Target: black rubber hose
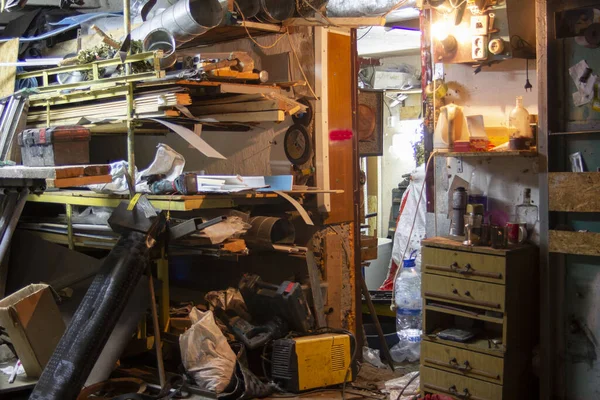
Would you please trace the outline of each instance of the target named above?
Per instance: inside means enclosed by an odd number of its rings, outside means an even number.
[[[104,261],[100,270],[82,301],[43,372],[29,399],[34,400],[75,400],[105,345],[133,291],[149,262],[149,250],[145,244],[146,238],[143,233],[131,232],[122,236]]]

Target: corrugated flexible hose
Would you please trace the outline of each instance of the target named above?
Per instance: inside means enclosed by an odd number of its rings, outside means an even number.
[[[75,400],[106,343],[133,291],[149,262],[149,250],[145,244],[146,238],[143,233],[131,232],[122,236],[104,261],[100,271],[93,281],[42,374],[29,399],[34,400]]]

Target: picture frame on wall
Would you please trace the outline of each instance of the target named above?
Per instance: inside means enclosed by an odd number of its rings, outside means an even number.
[[[360,89],[358,96],[357,119],[357,126],[359,141],[359,157],[378,156],[383,156],[383,133],[384,129],[383,120],[384,94],[384,90],[374,90]]]

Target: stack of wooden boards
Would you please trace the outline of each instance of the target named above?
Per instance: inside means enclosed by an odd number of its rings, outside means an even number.
[[[38,180],[45,179],[47,188],[62,188],[82,186],[87,185],[108,183],[112,182],[112,177],[110,174],[110,165],[101,165],[56,166],[52,167],[35,167],[13,166],[5,166],[0,169],[0,179],[27,179]]]
[[[255,85],[236,83],[204,82],[179,80],[169,81],[149,81],[137,85],[134,94],[134,118],[140,120],[151,118],[169,119],[175,118],[184,123],[186,118],[190,123],[205,123],[222,125],[241,124],[253,125],[262,122],[282,122],[286,117],[306,110],[306,106],[283,94],[280,87],[269,85]],[[116,87],[112,91],[84,90],[51,97],[45,94],[31,96],[31,105],[27,119],[27,126],[31,128],[47,127],[49,121],[51,126],[70,125],[85,125],[122,121],[126,118],[127,108],[125,93]]]
[[[109,120],[121,120],[127,117],[127,102],[125,98],[117,100],[108,99],[99,101],[96,100],[73,104],[62,104],[49,108],[49,120],[51,126],[72,125],[80,125],[91,122],[99,122]],[[164,89],[136,94],[134,98],[134,105],[135,117],[140,119],[147,118],[177,117],[181,114],[177,108],[183,106],[191,105],[191,97],[183,87],[176,87],[168,89]],[[37,107],[29,112],[27,119],[28,127],[47,127],[48,115],[46,108]]]

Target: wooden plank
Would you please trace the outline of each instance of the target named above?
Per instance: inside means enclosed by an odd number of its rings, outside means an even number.
[[[333,234],[327,234],[324,240],[323,255],[326,281],[328,285],[327,294],[327,304],[326,308],[330,311],[327,315],[327,327],[342,329],[342,301],[343,279],[343,258],[342,239],[339,235]]]
[[[577,232],[565,231],[549,230],[549,253],[557,253],[579,255],[600,256],[600,233],[586,232]]]
[[[360,239],[361,249],[361,261],[373,260],[377,259],[378,255],[378,238],[376,237],[362,235]]]
[[[600,203],[598,200],[600,197],[600,173],[594,172],[581,172],[579,173],[565,172],[559,173],[548,173],[549,207],[549,211],[578,212],[600,212]]]
[[[313,251],[309,249],[306,254],[306,258],[311,290],[317,328],[322,328],[326,326],[326,320],[324,311],[325,309],[323,297],[321,289],[321,271],[316,261]]]
[[[283,26],[316,26],[331,25],[339,27],[352,27],[356,28],[364,26],[384,26],[386,22],[386,18],[381,16],[377,16],[373,17],[328,17],[326,21],[322,18],[290,18],[284,21]]]
[[[352,101],[356,78],[352,74],[352,41],[349,35],[327,32],[327,66],[328,116],[329,130],[326,134],[329,140],[329,170],[330,188],[344,190],[344,194],[331,195],[332,207],[325,221],[326,224],[354,221],[354,193],[355,169],[353,153],[353,118]]]
[[[223,104],[237,103],[254,101],[265,100],[265,94],[248,94],[246,95],[236,95],[224,97],[217,98],[213,98],[206,100],[193,100],[193,106],[209,106]]]
[[[220,122],[281,122],[285,120],[285,115],[283,111],[278,110],[274,111],[268,111],[249,113],[235,113],[215,114],[203,115],[202,118],[211,118],[216,120]]]
[[[94,184],[111,183],[112,181],[112,175],[101,175],[99,176],[89,176],[79,177],[60,179],[47,179],[47,183],[48,187],[52,187],[61,188],[82,186]]]
[[[85,176],[110,175],[110,165],[104,164],[99,164],[97,165],[69,166],[67,167],[54,167],[55,173],[55,179],[61,179]]]
[[[265,101],[246,102],[230,104],[225,104],[201,106],[195,106],[189,107],[190,112],[195,115],[202,115],[218,113],[239,113],[276,110],[284,110],[286,105],[279,101],[269,100],[263,100]]]
[[[0,98],[12,95],[14,93],[16,74],[16,66],[4,66],[0,68]],[[15,38],[0,44],[0,63],[16,62],[18,58],[19,42],[19,38]]]
[[[61,179],[78,177],[88,175],[108,175],[110,172],[110,165],[101,164],[99,165],[65,166],[34,167],[18,166],[7,166],[0,169],[0,178],[31,179]]]

